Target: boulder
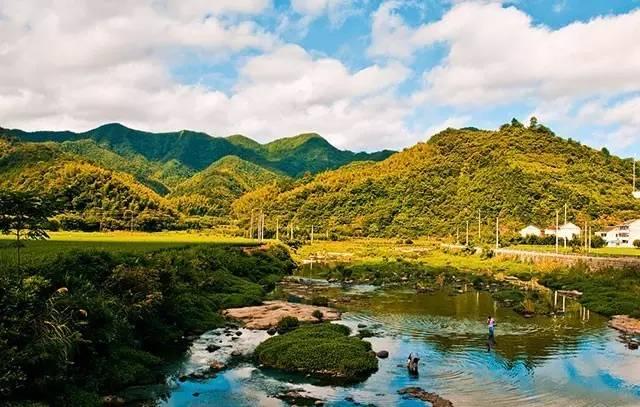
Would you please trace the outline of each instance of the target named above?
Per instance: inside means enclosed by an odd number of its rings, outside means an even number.
[[[439,396],[438,394],[428,392],[423,389],[419,387],[407,387],[400,390],[398,390],[398,394],[405,395],[409,397],[416,398],[423,401],[429,402],[434,407],[452,407],[454,406],[452,402]]]
[[[389,357],[389,352],[385,350],[384,350],[376,352],[376,356],[379,358],[384,359]]]
[[[242,334],[242,332],[240,331],[236,331],[235,334],[237,336],[241,336]]]
[[[125,404],[125,400],[123,398],[113,395],[106,395],[108,396],[103,397],[102,401],[105,406],[122,406]]]
[[[271,336],[275,335],[277,333],[277,329],[274,327],[272,327],[267,330],[267,334]]]
[[[206,346],[206,350],[211,353],[212,353],[220,349],[221,347],[217,345],[213,344],[210,344]]]
[[[238,350],[234,350],[231,352],[231,356],[234,357],[238,357],[242,355],[242,353]]]
[[[216,360],[214,360],[209,363],[209,370],[212,371],[219,371],[224,369],[225,368],[225,364]]]
[[[367,325],[363,323],[360,323],[356,326],[359,328],[366,328],[367,326]]]

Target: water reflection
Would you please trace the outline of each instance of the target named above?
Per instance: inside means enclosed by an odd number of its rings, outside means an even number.
[[[407,386],[419,386],[439,394],[460,406],[507,406],[522,405],[549,406],[640,405],[640,354],[627,349],[618,339],[616,332],[606,327],[606,320],[592,313],[588,319],[578,303],[567,303],[567,313],[560,316],[525,319],[508,309],[498,307],[487,292],[471,292],[453,296],[445,292],[418,294],[405,290],[395,290],[361,298],[348,304],[342,323],[351,327],[355,333],[362,324],[380,333],[380,337],[369,338],[375,350],[388,350],[391,357],[379,360],[379,371],[362,383],[346,387],[323,386],[306,378],[263,370],[245,361],[212,379],[200,382],[175,383],[169,399],[161,403],[170,406],[193,406],[212,405],[229,406],[284,405],[274,395],[285,389],[298,389],[336,406],[347,406],[355,403],[409,406],[424,404],[413,400],[405,400],[396,394],[397,390]],[[495,343],[488,353],[486,315],[494,315],[497,321]],[[420,358],[420,375],[408,375],[406,363],[410,352]],[[197,344],[190,360],[199,360],[202,344]]]

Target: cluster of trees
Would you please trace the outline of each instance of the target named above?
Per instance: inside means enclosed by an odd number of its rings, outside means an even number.
[[[285,249],[277,246],[250,252],[237,248],[227,248],[200,245],[196,247],[161,251],[140,255],[99,252],[76,252],[59,257],[46,264],[9,271],[0,264],[0,395],[0,399],[7,401],[34,400],[61,406],[102,406],[101,396],[113,394],[127,386],[163,382],[161,367],[169,356],[186,350],[188,344],[184,338],[224,324],[219,310],[223,308],[258,304],[283,276],[292,272],[294,265]]]
[[[246,225],[252,208],[261,207],[273,218],[278,217],[285,223],[292,222],[307,230],[311,225],[343,235],[362,236],[381,236],[452,235],[468,221],[476,235],[477,213],[481,213],[481,239],[486,242],[492,241],[496,217],[500,217],[501,234],[512,232],[527,224],[551,224],[555,218],[555,211],[567,204],[576,223],[597,220],[603,225],[622,221],[640,215],[640,202],[632,198],[630,192],[632,162],[608,155],[571,140],[560,139],[534,119],[528,127],[515,120],[496,131],[472,129],[448,129],[434,136],[427,143],[420,143],[381,162],[351,164],[337,170],[320,174],[307,182],[298,182],[260,188],[243,196],[233,204],[234,213]]]
[[[556,245],[556,237],[551,235],[543,236],[528,235],[524,237],[520,236],[514,236],[506,243],[516,245],[520,244],[525,245]],[[601,237],[596,235],[591,237],[591,248],[600,248],[606,246],[606,241]],[[567,241],[568,246],[577,248],[584,247],[585,241],[578,236],[574,235],[572,239]],[[564,239],[559,239],[560,245],[564,245]]]

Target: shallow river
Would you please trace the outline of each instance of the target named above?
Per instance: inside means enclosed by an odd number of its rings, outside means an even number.
[[[368,328],[380,333],[380,337],[368,338],[375,350],[388,350],[391,357],[379,361],[379,370],[364,382],[346,387],[321,385],[299,376],[279,374],[259,369],[248,358],[237,362],[214,378],[201,381],[171,381],[170,395],[161,400],[162,405],[180,407],[193,406],[279,406],[285,403],[272,396],[286,389],[299,389],[334,406],[350,406],[360,404],[411,406],[425,403],[401,398],[396,391],[407,386],[418,386],[451,400],[457,406],[640,406],[640,352],[627,349],[616,331],[606,327],[606,319],[592,313],[588,314],[576,303],[568,304],[566,315],[525,319],[508,309],[498,307],[487,292],[472,292],[451,296],[443,292],[432,294],[416,294],[411,291],[381,291],[364,301],[354,301],[340,323],[350,326],[356,333],[358,324],[366,324]],[[229,356],[231,349],[237,349],[246,355],[267,336],[264,332],[244,330],[236,341],[212,331],[194,343],[191,353],[175,375],[203,368],[211,359],[236,360]],[[487,315],[494,315],[497,321],[495,349],[487,351],[487,331],[485,323]],[[419,377],[410,377],[403,366],[410,352],[417,353],[421,359]],[[212,354],[204,350],[208,343],[228,344],[232,345]]]

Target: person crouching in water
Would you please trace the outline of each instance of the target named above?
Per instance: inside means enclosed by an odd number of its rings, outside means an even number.
[[[410,374],[417,375],[418,373],[418,363],[420,359],[416,356],[414,356],[411,352],[407,360],[407,367]]]

